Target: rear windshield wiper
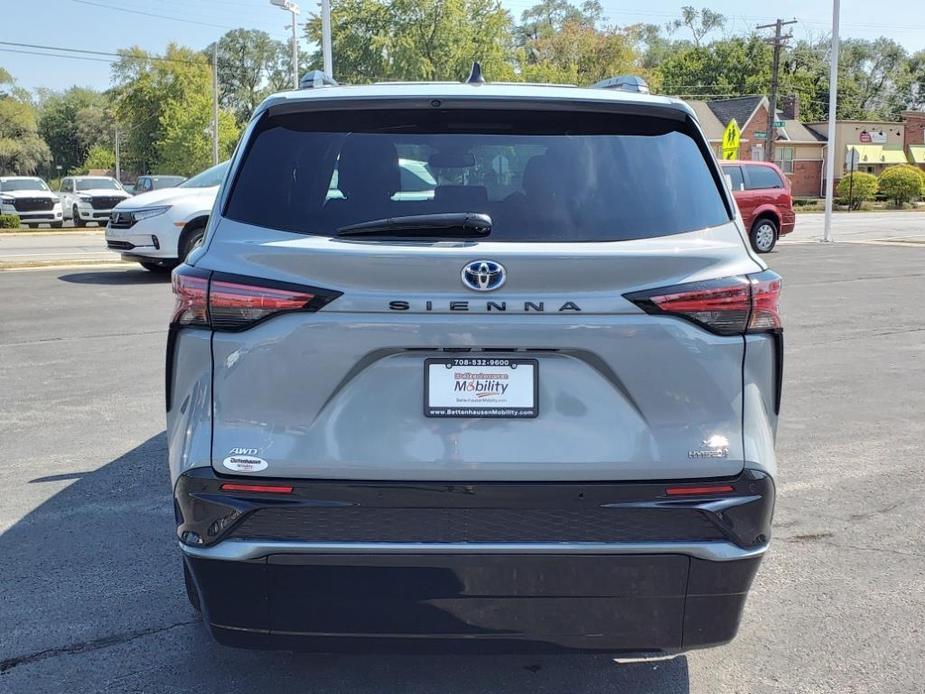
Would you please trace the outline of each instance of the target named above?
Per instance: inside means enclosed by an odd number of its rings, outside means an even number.
[[[395,217],[378,219],[338,228],[337,237],[373,237],[402,239],[435,238],[445,239],[482,238],[489,236],[492,228],[492,218],[488,215],[479,213],[462,212],[456,213],[429,214]]]

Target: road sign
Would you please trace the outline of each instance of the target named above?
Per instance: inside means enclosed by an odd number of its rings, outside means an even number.
[[[765,131],[755,131],[754,134],[755,139],[767,139],[767,132]]]
[[[723,134],[722,147],[722,159],[727,160],[737,160],[739,156],[739,152],[741,132],[736,120],[732,118],[729,122]]]
[[[777,128],[781,128],[785,125],[783,120],[775,120],[773,123],[773,127]]]
[[[852,147],[848,149],[846,156],[846,166],[847,170],[852,172],[857,170],[860,158],[860,154],[857,149]]]

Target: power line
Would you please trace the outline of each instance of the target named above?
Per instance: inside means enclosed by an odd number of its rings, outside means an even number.
[[[156,18],[182,22],[182,23],[226,29],[234,29],[238,27],[194,20],[191,19],[152,13],[95,2],[91,0],[72,0],[72,2],[104,8],[109,10],[135,14]]]
[[[121,53],[84,49],[68,48],[26,43],[4,41],[0,41],[0,45],[65,52],[105,56],[112,56],[120,58],[128,58],[140,60],[148,60],[158,62],[164,62],[188,64],[203,64],[199,61],[155,56],[138,57]],[[72,57],[70,56],[55,56],[58,57]]]
[[[112,64],[119,61],[110,59],[96,58],[85,56],[65,55],[46,53],[35,51],[7,48],[0,48],[0,52],[31,55],[56,58],[80,60]]]

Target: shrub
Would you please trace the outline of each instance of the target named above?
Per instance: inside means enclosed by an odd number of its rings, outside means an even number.
[[[0,214],[0,229],[18,229],[20,226],[20,220],[18,216],[13,214]]]
[[[841,178],[836,189],[836,195],[853,209],[860,209],[862,201],[873,199],[878,190],[878,180],[875,175],[863,172],[853,172]],[[849,191],[851,196],[849,201]]]
[[[882,172],[879,179],[879,191],[892,201],[896,207],[902,207],[904,203],[917,199],[922,196],[925,191],[925,181],[918,168],[910,165],[898,165],[889,167]]]

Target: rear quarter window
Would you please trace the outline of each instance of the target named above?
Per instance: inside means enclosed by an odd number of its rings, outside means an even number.
[[[384,111],[305,112],[263,117],[253,133],[231,187],[224,211],[226,217],[253,225],[331,237],[341,227],[388,217],[470,211],[492,217],[491,241],[616,241],[670,235],[727,223],[731,219],[716,175],[708,162],[710,153],[690,122],[595,112],[399,109]]]
[[[772,168],[760,166],[746,166],[748,177],[746,188],[750,190],[757,189],[767,189],[784,188],[783,182],[777,172]]]

